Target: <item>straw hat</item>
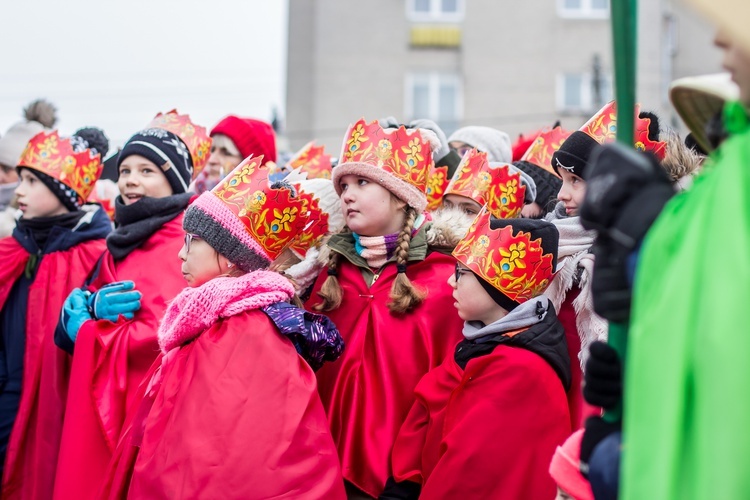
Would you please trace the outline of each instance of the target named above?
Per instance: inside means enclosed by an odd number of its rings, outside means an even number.
[[[712,151],[713,148],[706,134],[706,125],[722,109],[725,102],[739,99],[739,88],[731,79],[731,75],[727,73],[721,73],[683,78],[673,81],[670,87],[670,99],[675,109],[702,148],[706,151]]]
[[[692,5],[723,29],[735,40],[741,43],[746,51],[750,52],[750,30],[748,30],[748,24],[750,21],[750,3],[746,0],[688,0]]]

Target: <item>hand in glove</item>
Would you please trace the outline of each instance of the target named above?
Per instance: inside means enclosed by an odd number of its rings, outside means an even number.
[[[141,305],[140,301],[142,294],[134,289],[134,283],[131,281],[122,281],[106,285],[90,296],[88,301],[88,305],[93,316],[97,319],[105,319],[115,323],[121,315],[127,319],[133,319],[134,313],[140,309]]]
[[[622,398],[622,372],[620,360],[616,351],[605,342],[597,341],[590,344],[589,357],[585,365],[583,394],[584,398],[589,404],[611,410],[619,404]]]
[[[75,288],[68,296],[63,305],[61,322],[66,333],[72,342],[75,342],[79,331],[85,321],[93,319],[88,308],[87,302],[89,294],[79,288]]]

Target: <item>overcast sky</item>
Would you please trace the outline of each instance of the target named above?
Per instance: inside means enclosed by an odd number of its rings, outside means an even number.
[[[194,122],[209,128],[229,113],[270,120],[274,106],[283,112],[285,87],[287,0],[9,0],[2,2],[2,27],[0,31],[0,135],[22,118],[22,108],[33,99],[45,96],[58,106],[58,127],[65,136],[80,127],[91,125],[101,127],[116,146],[146,124],[158,112],[175,108],[190,115]]]

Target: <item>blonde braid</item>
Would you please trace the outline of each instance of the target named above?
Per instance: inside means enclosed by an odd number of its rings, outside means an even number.
[[[334,251],[330,251],[327,270],[328,275],[317,295],[324,300],[313,307],[316,311],[331,311],[340,307],[343,297],[343,291],[337,277],[337,269],[339,261],[341,257],[339,253]],[[345,226],[340,233],[347,233],[351,231]]]
[[[412,230],[417,216],[416,211],[410,207],[407,210],[403,229],[400,233],[397,241],[396,252],[397,274],[390,292],[390,300],[388,303],[389,310],[394,314],[404,314],[416,307],[426,298],[427,292],[414,286],[409,279],[406,273],[406,268],[411,239]]]

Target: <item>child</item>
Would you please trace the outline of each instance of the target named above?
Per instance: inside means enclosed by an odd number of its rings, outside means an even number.
[[[551,461],[549,468],[550,475],[557,484],[557,495],[555,500],[594,500],[591,486],[580,470],[580,449],[584,430],[580,428],[568,438],[565,443],[557,448]]]
[[[184,283],[179,267],[165,262],[164,255],[177,254],[183,242],[182,215],[192,196],[187,190],[194,172],[202,170],[208,155],[210,140],[204,128],[193,124],[188,117],[174,111],[158,116],[144,129],[129,139],[118,156],[118,184],[121,194],[115,201],[115,229],[107,239],[107,247],[84,288],[75,290],[66,303],[66,311],[56,336],[56,343],[71,354],[75,348],[54,493],[62,498],[90,498],[95,494],[118,440],[127,410],[134,400],[135,392],[158,352],[156,329],[168,303],[182,290]]]
[[[512,150],[510,138],[507,133],[489,127],[481,126],[467,126],[457,130],[448,137],[448,143],[451,149],[455,150],[461,158],[468,150],[475,149],[488,154],[489,161],[496,162],[510,163],[512,160]]]
[[[187,210],[184,218],[185,242],[179,253],[183,274],[189,286],[171,302],[157,332],[161,356],[139,390],[143,395],[128,430],[123,434],[102,497],[148,498],[346,498],[336,452],[317,391],[315,375],[308,362],[317,367],[325,360],[335,360],[344,348],[335,326],[323,316],[311,314],[285,303],[295,295],[293,285],[279,274],[266,269],[306,226],[313,198],[303,193],[294,193],[289,186],[268,187],[266,168],[261,168],[262,156],[246,160],[210,192],[204,193]]]
[[[464,320],[463,339],[440,365],[422,378],[415,391],[415,401],[393,447],[393,478],[382,498],[404,498],[441,499],[447,498],[538,499],[555,497],[555,484],[546,471],[554,452],[570,433],[570,427],[566,391],[570,384],[570,364],[563,329],[550,302],[542,293],[552,277],[556,265],[557,229],[548,222],[529,219],[495,219],[484,209],[452,253],[458,261],[448,280],[459,316]]]
[[[70,367],[69,357],[55,347],[53,337],[63,303],[71,290],[82,282],[94,266],[105,245],[105,238],[111,229],[107,214],[96,205],[83,206],[102,170],[100,153],[81,137],[61,138],[56,131],[39,133],[31,139],[21,157],[16,159],[20,183],[16,189],[21,215],[12,236],[0,240],[0,307],[0,333],[2,337],[0,363],[0,464],[4,464],[2,493],[4,497],[51,498]],[[106,148],[106,138],[97,129],[97,140]]]
[[[450,289],[442,278],[454,268],[454,259],[436,249],[450,251],[462,235],[461,229],[429,222],[423,212],[427,203],[425,194],[426,176],[433,162],[432,149],[438,142],[432,133],[421,129],[383,129],[377,122],[367,123],[362,119],[350,127],[344,140],[341,163],[333,169],[333,181],[340,198],[348,230],[332,236],[327,244],[331,251],[327,271],[319,276],[307,306],[326,312],[342,333],[348,346],[341,359],[324,367],[318,374],[319,388],[351,494],[375,497],[381,492],[390,473],[390,453],[395,436],[413,401],[413,388],[422,376],[437,365],[457,340],[461,321],[451,307]]]
[[[445,191],[443,198],[443,205],[447,207],[457,207],[473,219],[492,196],[502,207],[501,212],[503,218],[517,217],[521,213],[526,197],[527,190],[533,192],[535,187],[528,176],[522,177],[519,171],[508,164],[492,164],[487,161],[487,154],[473,149],[467,152],[462,159]]]
[[[594,312],[590,282],[594,259],[590,251],[596,232],[584,230],[580,222],[579,209],[586,192],[586,165],[593,150],[600,144],[615,141],[616,113],[614,102],[610,102],[584,124],[580,130],[573,133],[552,156],[551,166],[562,179],[562,186],[557,197],[559,201],[554,210],[544,218],[556,225],[560,234],[559,255],[561,266],[546,293],[559,312],[559,317],[565,329],[572,366],[572,383],[569,396],[572,429],[580,429],[586,417],[597,413],[596,409],[587,405],[583,399],[581,390],[582,368],[585,364],[589,344],[595,340],[606,340],[608,323]],[[666,143],[659,140],[659,128],[657,116],[649,113],[638,113],[635,123],[636,129],[635,142],[638,148],[653,153],[661,160],[665,155]]]

